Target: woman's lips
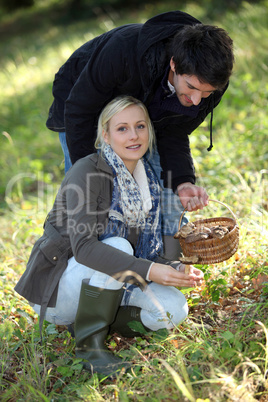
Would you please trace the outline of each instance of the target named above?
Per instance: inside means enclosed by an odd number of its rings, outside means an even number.
[[[135,145],[133,145],[126,148],[129,149],[135,150],[140,148],[142,146],[139,144]]]

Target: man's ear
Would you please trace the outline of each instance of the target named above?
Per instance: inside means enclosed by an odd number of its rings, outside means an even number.
[[[171,57],[170,62],[170,66],[172,71],[175,72],[175,63],[173,59],[173,57]]]
[[[109,144],[109,137],[107,131],[103,130],[102,133],[103,138],[105,143],[108,144]]]

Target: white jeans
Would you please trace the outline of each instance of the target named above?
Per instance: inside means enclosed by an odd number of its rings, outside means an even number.
[[[174,287],[160,285],[151,281],[143,292],[139,287],[134,287],[129,284],[126,285],[125,296],[128,291],[127,298],[123,297],[121,305],[129,305],[136,306],[141,308],[141,319],[143,324],[153,331],[164,328],[170,329],[177,325],[185,319],[188,313],[188,307],[187,302],[184,296],[179,290]],[[83,278],[89,278],[89,285],[107,289],[120,289],[124,284],[115,280],[110,276],[80,264],[73,257],[68,260],[68,265],[59,282],[57,299],[55,307],[48,307],[46,311],[45,319],[50,322],[59,325],[67,325],[74,322],[78,307],[81,285]],[[129,254],[133,254],[133,250],[130,244],[126,239],[118,237],[112,237],[102,241],[111,246]],[[36,313],[40,314],[40,305],[34,305],[34,309]]]

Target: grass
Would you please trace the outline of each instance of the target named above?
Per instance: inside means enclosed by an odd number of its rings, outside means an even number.
[[[20,11],[1,18],[3,37],[1,42],[0,79],[1,90],[0,107],[1,156],[0,161],[0,220],[1,226],[0,249],[0,360],[1,366],[0,395],[1,401],[156,401],[268,401],[268,341],[267,326],[268,289],[267,234],[268,230],[267,109],[268,89],[267,78],[268,54],[267,29],[268,1],[242,2],[236,0],[230,2],[203,1],[152,3],[140,4],[133,9],[101,11],[95,7],[93,19],[89,14],[75,20],[50,8],[50,2],[37,1],[36,9]],[[55,72],[72,52],[85,41],[117,25],[144,20],[155,14],[177,8],[186,11],[203,21],[224,27],[234,40],[236,59],[235,70],[227,93],[214,114],[214,149],[208,153],[208,118],[190,138],[199,182],[207,189],[211,198],[221,201],[232,208],[240,227],[240,247],[236,255],[226,262],[212,266],[202,266],[206,280],[203,287],[186,291],[190,309],[189,318],[168,336],[158,333],[150,337],[129,339],[114,334],[107,342],[110,349],[133,361],[132,372],[120,374],[116,381],[91,376],[82,370],[81,362],[74,357],[74,342],[64,327],[45,324],[43,345],[39,345],[38,318],[24,299],[15,294],[13,287],[24,270],[33,244],[42,232],[42,224],[51,206],[64,173],[63,160],[57,134],[46,129],[45,124],[48,109],[52,100],[51,87]],[[193,214],[190,219],[228,213],[227,209],[212,203],[205,211]],[[34,13],[38,13],[39,23],[30,26]]]

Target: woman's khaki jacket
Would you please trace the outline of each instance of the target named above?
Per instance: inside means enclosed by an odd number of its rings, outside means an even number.
[[[110,208],[113,188],[113,176],[112,171],[102,157],[97,154],[92,154],[76,162],[64,179],[57,195],[52,209],[49,213],[44,226],[44,232],[41,238],[37,240],[33,248],[25,271],[14,289],[31,303],[42,305],[41,309],[43,314],[46,307],[54,307],[56,303],[58,283],[68,263],[68,259],[73,255],[79,263],[112,276],[123,281],[137,284],[143,288],[146,284],[146,275],[152,262],[148,260],[134,257],[101,242],[98,238],[104,231],[108,222],[108,212]]]

